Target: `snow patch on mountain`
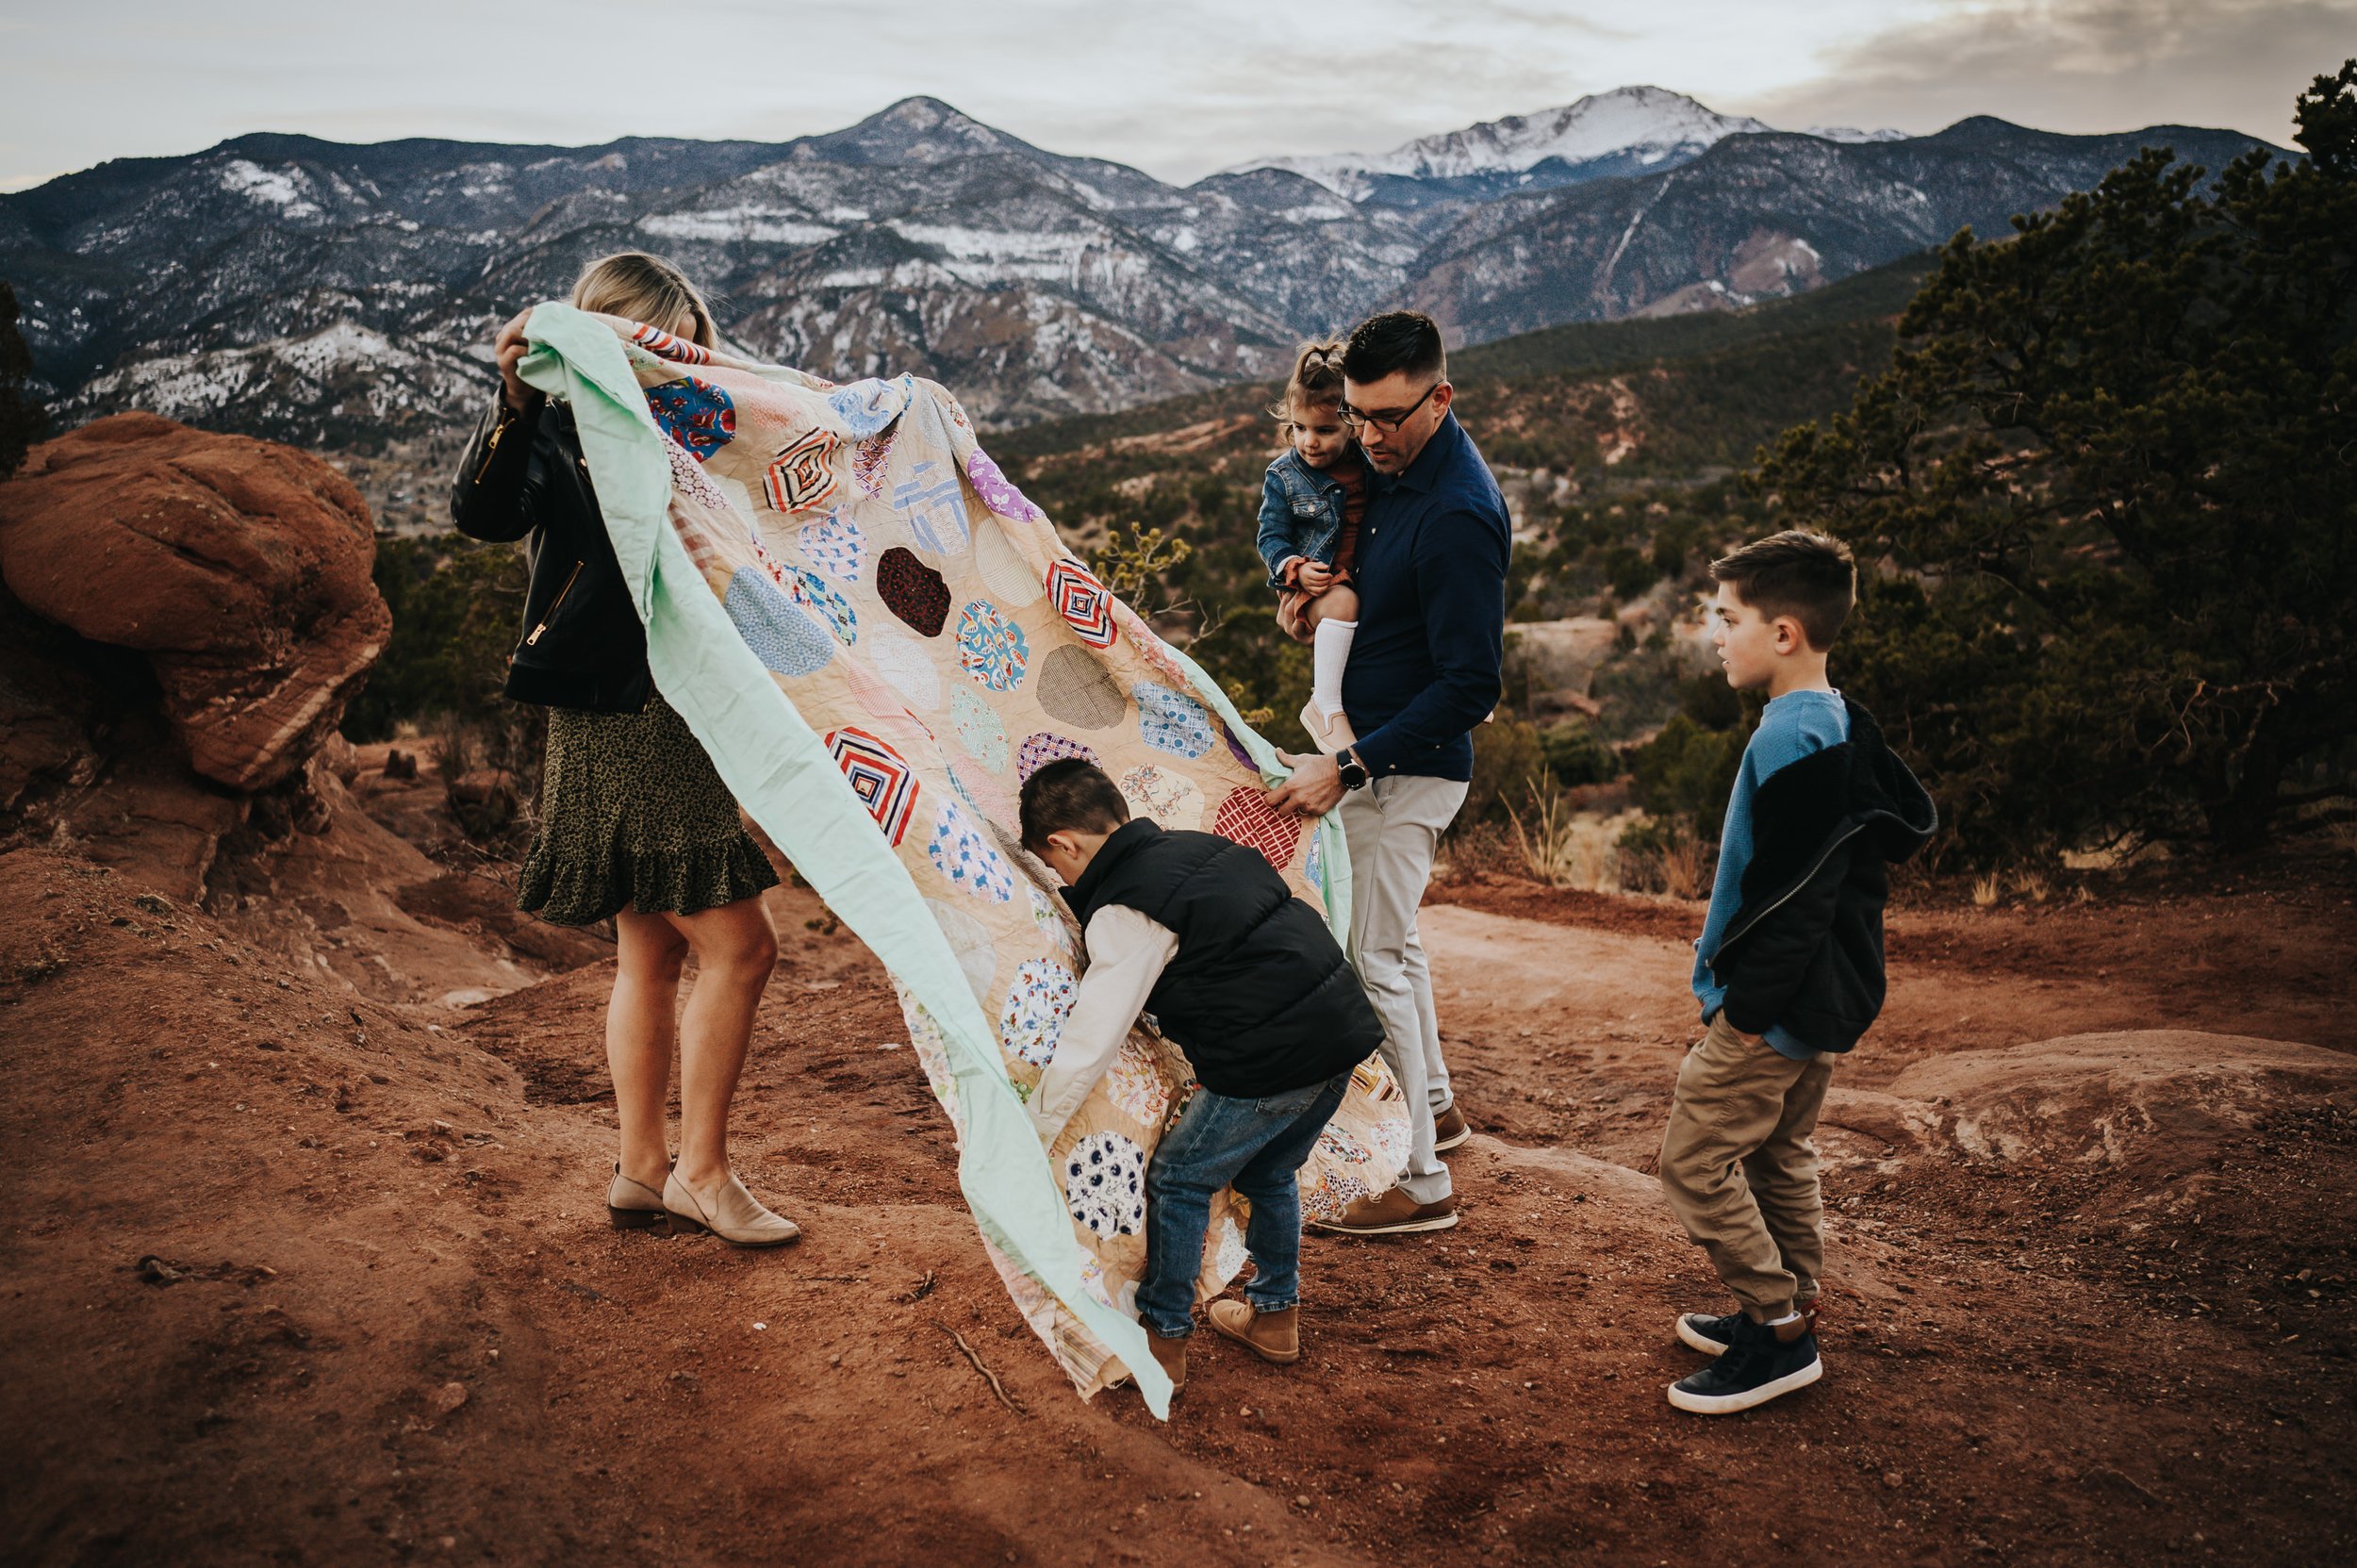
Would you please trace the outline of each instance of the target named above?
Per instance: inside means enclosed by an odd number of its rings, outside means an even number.
[[[1381,154],[1259,159],[1223,172],[1277,169],[1297,173],[1353,200],[1361,199],[1377,175],[1435,178],[1526,171],[1553,157],[1574,165],[1618,155],[1633,155],[1640,163],[1654,164],[1682,154],[1689,157],[1729,135],[1772,128],[1752,118],[1721,115],[1687,95],[1641,85],[1588,96],[1558,108],[1480,124],[1460,130],[1421,138]]]
[[[642,232],[665,239],[707,241],[747,241],[798,245],[815,244],[835,238],[841,230],[809,221],[805,215],[747,206],[658,214],[641,220],[637,225]]]
[[[1909,133],[1890,127],[1870,129],[1835,125],[1811,125],[1805,134],[1834,141],[1855,144],[1908,140]]]
[[[241,425],[314,435],[326,421],[362,420],[395,425],[403,415],[436,422],[474,397],[478,379],[460,364],[402,346],[377,331],[348,322],[332,324],[316,332],[243,347],[157,355],[93,377],[59,411],[75,418],[127,407],[146,409],[186,422]]]
[[[218,175],[222,188],[264,206],[275,208],[288,218],[318,217],[323,209],[310,197],[311,181],[301,170],[293,168],[266,169],[246,158],[232,158],[223,165]]]

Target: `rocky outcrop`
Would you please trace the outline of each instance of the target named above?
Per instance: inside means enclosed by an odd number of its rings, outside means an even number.
[[[1893,1098],[1943,1107],[1947,1135],[1970,1157],[1996,1162],[2036,1160],[2133,1171],[2153,1187],[2206,1168],[2223,1141],[2247,1132],[2287,1106],[2342,1101],[2357,1090],[2357,1062],[2345,1052],[2299,1043],[2170,1029],[2079,1035],[1996,1050],[1952,1052],[1911,1065],[1889,1085]]]
[[[161,708],[197,773],[241,791],[265,789],[288,782],[330,734],[390,632],[389,611],[370,579],[375,547],[368,511],[351,484],[321,460],[286,447],[191,429],[134,412],[102,420],[34,449],[22,474],[0,490],[0,579],[29,611],[91,641],[144,653],[161,695]]]
[[[120,415],[37,449],[24,475],[0,494],[0,852],[59,855],[176,909],[200,909],[298,973],[381,1001],[461,1004],[600,956],[598,944],[525,921],[493,880],[457,875],[371,817],[352,792],[369,767],[334,729],[389,632],[389,615],[371,578],[374,546],[368,513],[350,485],[327,465],[289,448],[192,431],[147,415]],[[441,780],[420,780],[413,763],[402,786],[440,801]]]

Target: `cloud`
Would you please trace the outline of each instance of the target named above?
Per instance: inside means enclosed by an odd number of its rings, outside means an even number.
[[[1182,183],[1252,157],[1383,151],[1416,137],[1553,107],[1616,87],[1650,82],[1784,125],[1845,123],[1928,131],[1977,112],[2065,130],[2128,129],[2160,122],[2227,124],[2283,142],[2296,91],[2357,46],[2357,0],[1821,0],[1778,8],[1749,0],[1356,0],[1342,8],[1212,0],[1140,7],[1109,0],[901,0],[882,8],[707,0],[674,21],[650,24],[638,0],[405,0],[390,9],[272,0],[117,0],[114,26],[96,30],[73,8],[28,8],[0,22],[15,74],[0,103],[0,189],[113,157],[186,153],[259,128],[362,140],[404,136],[588,144],[629,134],[782,140],[847,125],[908,94],[930,93],[1043,148],[1123,161]]]
[[[1176,10],[1169,35],[1150,41],[1156,61],[1149,103],[1114,117],[1083,97],[1071,104],[1073,132],[1063,140],[1183,181],[1257,156],[1384,151],[1414,138],[1558,105],[1624,84],[1601,46],[1623,43],[1637,36],[1570,9],[1473,2],[1440,10],[1408,0],[1363,0],[1352,10],[1277,11],[1250,3],[1236,7],[1233,26],[1200,26],[1198,14]]]
[[[1777,124],[1842,124],[1930,132],[1969,115],[1986,114],[2054,130],[2085,133],[2134,129],[2158,123],[2224,126],[2288,144],[2293,100],[2316,74],[2330,73],[2357,50],[2357,0],[1945,0],[1935,16],[1820,52],[1823,70],[1815,78],[1741,99],[1740,108]]]

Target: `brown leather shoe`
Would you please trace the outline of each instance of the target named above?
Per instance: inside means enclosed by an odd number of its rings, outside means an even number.
[[[1460,1109],[1454,1104],[1435,1116],[1435,1152],[1442,1153],[1455,1149],[1468,1141],[1472,1134],[1469,1125]]]
[[[1183,1389],[1186,1379],[1187,1336],[1165,1338],[1147,1327],[1146,1330],[1151,1353],[1171,1382],[1174,1395]]]
[[[1265,1312],[1257,1311],[1244,1301],[1223,1297],[1211,1303],[1207,1314],[1212,1330],[1242,1345],[1262,1360],[1277,1364],[1291,1364],[1299,1361],[1298,1307]]]
[[[1369,1236],[1432,1231],[1453,1228],[1459,1220],[1454,1196],[1431,1204],[1420,1204],[1402,1189],[1395,1186],[1379,1195],[1355,1199],[1335,1219],[1306,1219],[1307,1226],[1331,1233]]]

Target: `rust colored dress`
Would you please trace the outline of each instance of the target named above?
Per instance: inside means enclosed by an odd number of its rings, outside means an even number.
[[[1331,565],[1336,572],[1333,586],[1349,584],[1357,537],[1365,511],[1367,497],[1367,470],[1362,461],[1354,461],[1347,470],[1338,468],[1326,471],[1343,487],[1343,521],[1336,539]],[[1281,631],[1298,642],[1308,644],[1313,640],[1313,630],[1305,619],[1307,606],[1319,596],[1294,586],[1280,590],[1277,614]]]

